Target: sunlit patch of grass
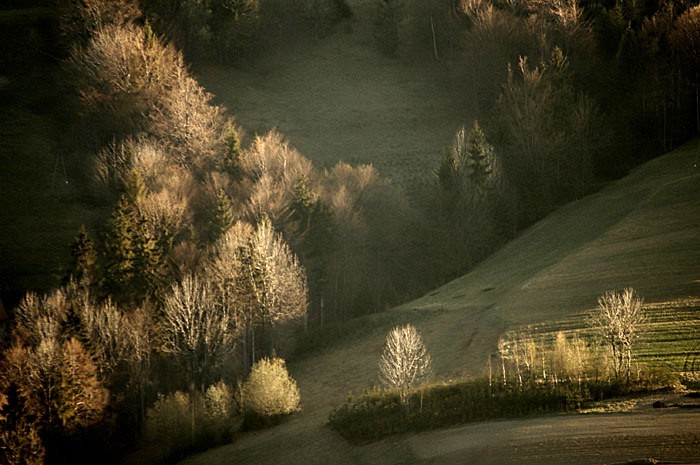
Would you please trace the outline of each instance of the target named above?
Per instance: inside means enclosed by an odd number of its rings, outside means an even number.
[[[638,407],[642,400],[637,398],[638,399],[611,400],[596,402],[591,406],[580,410],[579,413],[583,414],[602,413],[624,413],[633,411]]]
[[[644,304],[647,320],[641,327],[634,348],[634,354],[638,365],[653,369],[661,369],[679,373],[700,372],[700,298],[686,298],[673,301]],[[588,310],[574,314],[569,317],[529,326],[526,330],[534,340],[553,341],[559,332],[569,335],[576,334],[593,344],[602,342],[595,328],[590,327],[590,317],[595,310]]]

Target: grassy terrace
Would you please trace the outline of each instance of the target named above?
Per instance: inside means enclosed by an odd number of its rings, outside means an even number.
[[[700,299],[689,298],[667,302],[644,304],[647,320],[641,328],[635,349],[637,360],[642,364],[652,368],[663,368],[675,372],[696,371],[700,369]],[[596,337],[588,321],[593,310],[586,310],[562,319],[542,322],[523,329],[535,340],[553,341],[557,333],[562,332],[568,335],[578,334],[591,342]]]

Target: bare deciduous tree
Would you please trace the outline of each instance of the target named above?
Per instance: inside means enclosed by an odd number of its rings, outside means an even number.
[[[599,327],[603,337],[610,348],[612,367],[616,377],[626,376],[627,381],[629,381],[631,372],[633,343],[638,336],[640,325],[645,322],[646,318],[642,305],[642,299],[638,297],[633,288],[626,288],[620,293],[610,290],[599,297],[597,310],[592,317],[594,324]]]
[[[30,292],[25,295],[15,313],[15,328],[12,334],[16,339],[27,345],[35,346],[45,340],[58,338],[68,318],[68,302],[66,294],[62,289],[57,289],[50,294],[43,296]]]
[[[251,237],[249,247],[250,261],[247,271],[260,320],[273,324],[284,321],[301,318],[305,315],[307,307],[306,279],[304,270],[299,263],[289,247],[280,235],[275,232],[269,220],[263,219],[257,227]]]
[[[162,332],[164,351],[174,354],[189,379],[191,388],[200,387],[213,376],[215,370],[228,353],[234,349],[235,333],[231,316],[225,307],[219,306],[214,298],[211,285],[196,275],[188,275],[181,282],[173,286],[170,294],[166,296],[163,309]]]
[[[380,362],[380,380],[386,385],[398,389],[403,405],[408,405],[408,396],[410,389],[430,374],[431,368],[431,358],[419,333],[413,325],[408,325],[394,327],[387,336],[383,353]]]
[[[252,314],[253,326],[249,329],[254,330],[254,325],[261,324],[264,328],[271,329],[281,323],[305,318],[308,306],[308,296],[305,270],[299,263],[296,257],[280,235],[275,232],[268,218],[263,218],[251,236],[247,248],[242,249],[243,274],[247,289],[250,293],[246,300],[250,306],[248,310]],[[270,351],[274,349],[275,343],[270,332]],[[255,353],[253,352],[251,360],[255,363]],[[255,346],[254,340],[250,348],[254,350]]]
[[[124,25],[136,20],[142,15],[137,1],[131,0],[65,0],[58,3],[59,28],[61,34],[66,41],[82,43],[86,41],[94,34],[109,25]]]
[[[241,185],[241,189],[246,199],[244,206],[244,213],[249,222],[253,223],[263,216],[268,216],[274,225],[282,231],[289,242],[294,242],[298,233],[296,226],[291,222],[292,205],[294,201],[294,193],[295,187],[301,178],[312,179],[316,177],[311,162],[286,142],[281,134],[273,130],[265,135],[256,137],[251,146],[242,156],[240,162],[243,179]]]

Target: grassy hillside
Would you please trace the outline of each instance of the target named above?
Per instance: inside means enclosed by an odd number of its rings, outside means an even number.
[[[330,409],[343,401],[349,391],[359,392],[377,382],[377,365],[386,331],[397,322],[410,321],[420,330],[433,357],[436,376],[443,378],[481,373],[488,354],[494,351],[500,333],[523,325],[549,323],[554,329],[576,323],[576,316],[595,307],[597,296],[607,290],[633,286],[653,309],[661,309],[648,328],[658,350],[643,355],[648,358],[691,350],[700,328],[700,170],[697,166],[700,141],[693,141],[673,152],[646,164],[596,194],[562,208],[535,225],[468,274],[409,304],[366,320],[356,338],[348,338],[323,353],[290,364],[291,373],[299,380],[304,410],[281,427],[241,437],[237,443],[188,459],[187,464],[271,463],[416,463],[415,442],[430,443],[441,434],[431,432],[433,440],[400,438],[354,449],[324,426]],[[436,451],[428,463],[455,463],[449,453]],[[677,329],[683,334],[683,347],[678,347]]]
[[[65,275],[70,258],[70,246],[81,224],[91,225],[100,214],[95,208],[80,202],[77,196],[80,175],[66,147],[61,145],[61,133],[64,129],[53,112],[55,95],[50,83],[40,90],[11,80],[6,89],[0,91],[0,138],[3,142],[0,151],[0,294],[7,305],[19,298],[17,291],[23,289],[47,289],[58,284]],[[31,71],[30,82],[39,82],[43,75],[40,69]]]

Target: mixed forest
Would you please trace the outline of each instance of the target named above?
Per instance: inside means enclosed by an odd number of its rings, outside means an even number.
[[[586,196],[641,163],[667,152],[700,133],[700,5],[691,0],[379,0],[373,2],[375,51],[390,60],[451,60],[483,116],[458,127],[440,162],[415,185],[397,186],[370,165],[315,166],[278,131],[247,135],[227,109],[217,104],[192,71],[202,62],[241,68],[288,40],[319,40],[353,15],[353,3],[340,0],[61,0],[32,3],[39,20],[11,17],[27,2],[9,2],[3,11],[1,64],[8,78],[0,82],[0,105],[11,106],[41,86],[50,96],[43,111],[61,128],[62,168],[78,173],[71,184],[70,198],[96,211],[75,233],[64,275],[50,285],[0,287],[8,313],[0,360],[0,463],[93,463],[96,456],[116,463],[138,449],[150,449],[153,461],[167,462],[190,452],[231,441],[237,432],[269,426],[299,408],[302,395],[286,370],[285,361],[318,349],[349,319],[384,310],[418,296],[466,272],[519,233],[560,206]],[[509,359],[522,384],[540,375],[524,361]],[[621,348],[614,378],[630,376]],[[579,341],[553,341],[573,354]],[[407,402],[409,392],[401,392],[395,405]],[[577,368],[560,369],[574,380]],[[14,283],[10,269],[0,279]],[[43,84],[22,81],[28,74]]]

